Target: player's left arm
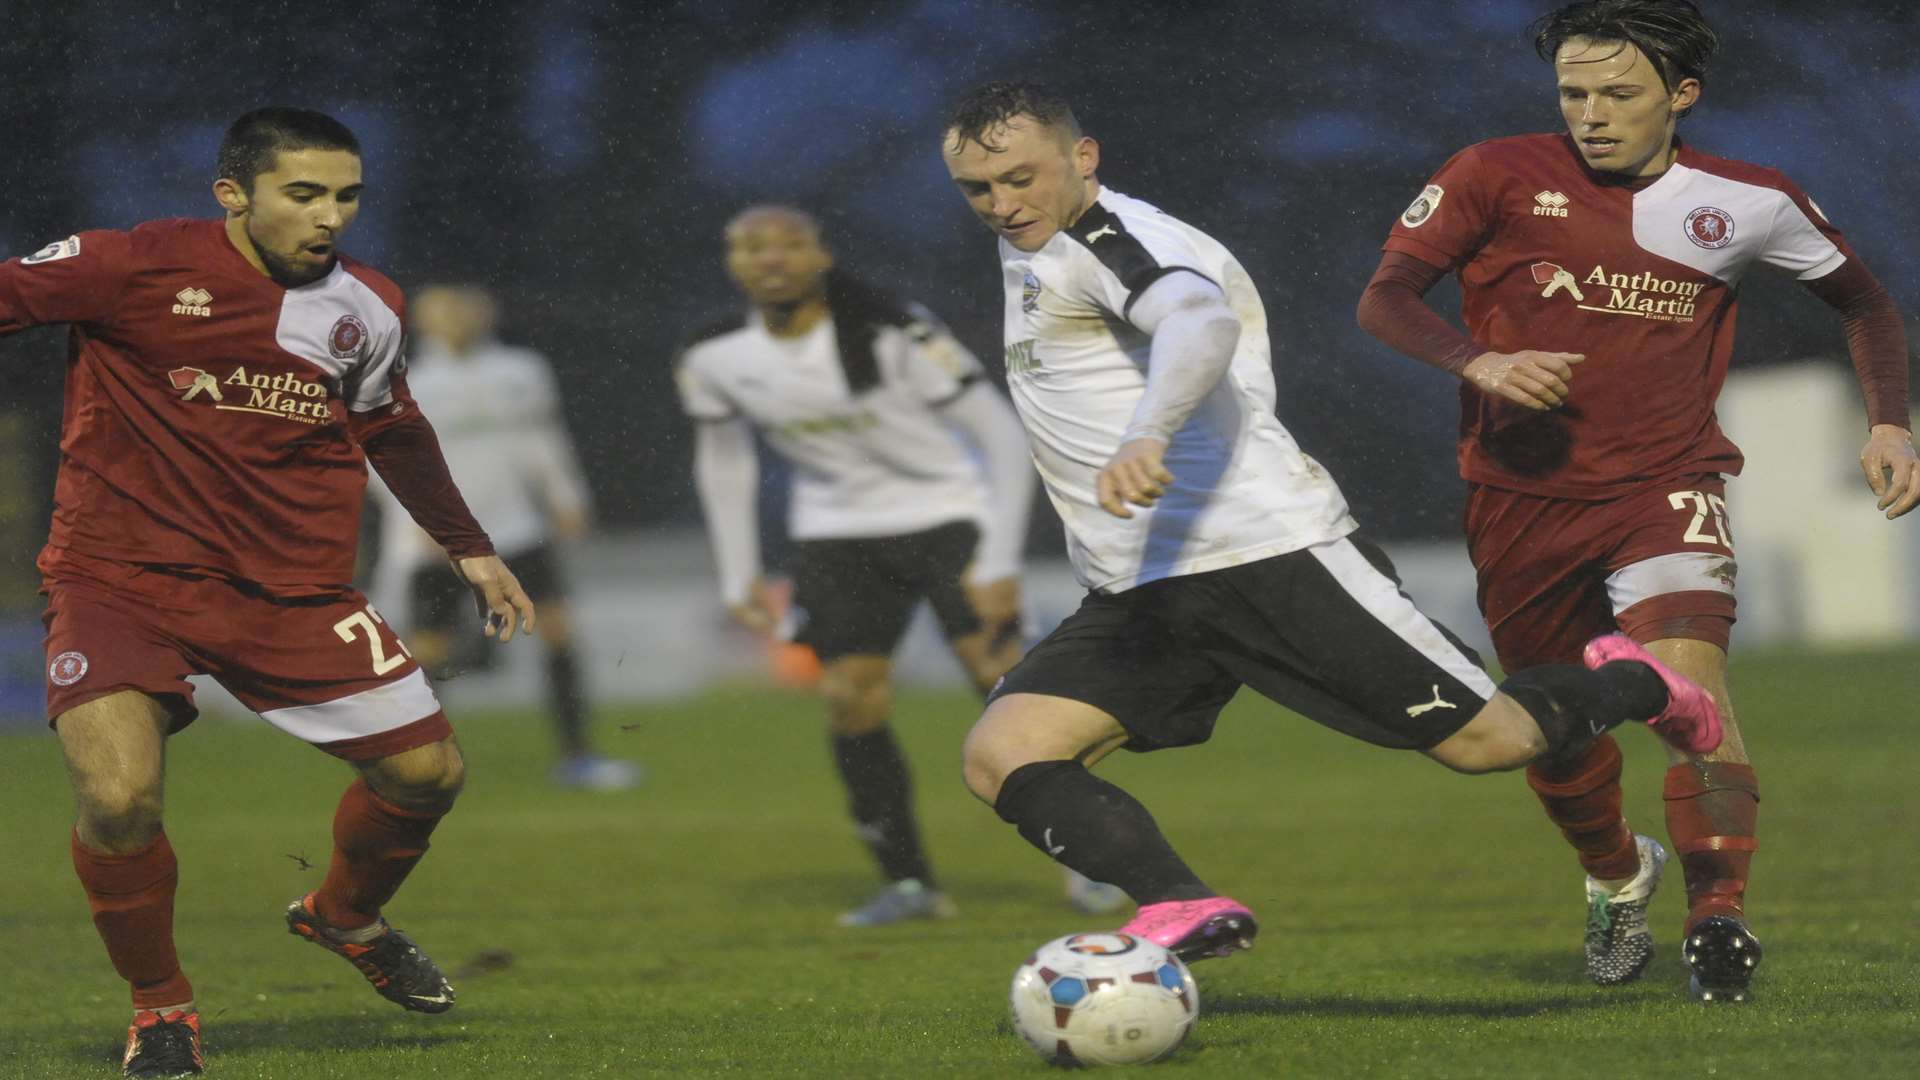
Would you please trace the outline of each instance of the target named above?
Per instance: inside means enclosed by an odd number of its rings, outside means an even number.
[[[1898,306],[1822,212],[1799,188],[1783,178],[1784,199],[1778,207],[1761,258],[1768,264],[1797,274],[1803,285],[1841,314],[1851,359],[1866,402],[1870,433],[1859,459],[1867,483],[1889,520],[1904,515],[1920,503],[1920,454],[1916,454],[1910,427],[1906,331]]]
[[[349,426],[372,467],[400,505],[446,551],[457,576],[473,591],[486,636],[510,642],[520,626],[533,633],[536,619],[535,606],[506,564],[499,558],[456,487],[432,427],[418,407],[402,395],[374,413],[350,412]]]
[[[1218,285],[1196,272],[1175,271],[1161,275],[1131,300],[1126,316],[1130,323],[1151,337],[1145,388],[1118,448],[1096,477],[1096,494],[1101,507],[1118,518],[1132,518],[1128,505],[1151,506],[1176,479],[1163,463],[1164,452],[1171,439],[1228,372],[1238,345],[1241,326]]]
[[[509,568],[500,559],[456,487],[433,428],[405,388],[403,332],[396,325],[383,340],[376,341],[345,387],[349,433],[395,498],[421,528],[445,550],[458,577],[473,591],[486,636],[509,642],[520,625],[531,633],[535,625],[535,607]]]

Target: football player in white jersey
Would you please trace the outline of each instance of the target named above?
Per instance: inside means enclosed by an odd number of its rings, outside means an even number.
[[[765,205],[746,208],[726,227],[727,266],[750,308],[702,332],[683,353],[677,373],[685,412],[696,422],[696,480],[728,608],[749,629],[772,633],[779,619],[760,574],[755,433],[794,467],[789,532],[796,543],[795,596],[799,640],[819,656],[834,760],[848,792],[850,813],[889,883],[871,902],[840,917],[842,926],[863,926],[951,914],[951,904],[937,888],[915,824],[908,767],[889,727],[891,658],[917,605],[926,599],[973,684],[985,694],[1019,654],[1018,572],[1034,485],[1019,427],[1004,399],[984,378],[976,360],[923,309],[901,304],[837,271],[814,218],[792,207]]]
[[[555,378],[545,358],[532,349],[503,343],[494,336],[498,310],[491,295],[480,287],[441,285],[419,290],[412,306],[415,352],[409,368],[409,381],[436,411],[438,436],[452,472],[500,550],[511,553],[526,590],[542,599],[548,706],[561,757],[552,772],[556,784],[603,791],[630,789],[642,776],[637,764],[595,754],[588,733],[588,709],[571,632],[559,548],[583,537],[588,525],[589,493],[561,415]],[[382,537],[374,590],[388,616],[406,628],[416,660],[440,677],[489,661],[486,653],[459,651],[454,629],[464,617],[466,598],[444,584],[443,552],[396,504],[384,485],[369,484],[381,505]]]
[[[1713,699],[1618,636],[1595,639],[1581,665],[1532,668],[1495,687],[1473,652],[1411,604],[1379,549],[1359,538],[1338,487],[1279,424],[1263,305],[1234,256],[1209,236],[1146,203],[1102,187],[1096,175],[1101,153],[1062,97],[1035,83],[987,83],[955,106],[940,144],[951,176],[972,209],[1000,239],[1010,391],[1087,595],[1083,605],[1006,675],[965,743],[966,784],[1041,851],[1090,878],[1118,885],[1141,906],[1123,931],[1151,939],[1191,961],[1250,947],[1257,927],[1249,909],[1203,883],[1172,849],[1143,805],[1087,768],[1117,748],[1146,751],[1206,741],[1219,711],[1243,684],[1330,728],[1386,747],[1417,749],[1461,773],[1500,771],[1589,740],[1629,719],[1644,720],[1671,743],[1712,747],[1721,737]]]

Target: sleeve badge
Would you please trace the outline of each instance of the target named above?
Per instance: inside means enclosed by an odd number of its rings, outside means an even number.
[[[1400,223],[1408,229],[1417,228],[1431,218],[1441,202],[1444,192],[1440,185],[1428,184],[1401,216]]]
[[[22,265],[32,265],[72,258],[80,254],[81,248],[81,239],[75,234],[64,240],[51,243],[22,259]]]

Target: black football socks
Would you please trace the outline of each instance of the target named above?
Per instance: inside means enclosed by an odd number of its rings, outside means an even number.
[[[563,753],[567,757],[582,757],[590,753],[586,729],[586,712],[576,658],[572,648],[550,648],[547,658],[549,704]]]
[[[833,757],[849,796],[849,810],[862,840],[868,845],[888,881],[917,880],[931,889],[934,885],[913,812],[911,782],[908,766],[889,728],[863,734],[831,736]]]
[[[1199,899],[1215,895],[1176,854],[1145,807],[1121,789],[1094,776],[1078,761],[1056,760],[1030,763],[1014,770],[1003,782],[994,807],[1000,818],[1014,825],[1024,839],[1058,862],[1094,881],[1113,883],[1140,904]]]
[[[1635,661],[1616,661],[1592,670],[1573,665],[1546,665],[1526,669],[1510,677],[1498,689],[1521,704],[1534,719],[1549,743],[1543,758],[1558,758],[1579,752],[1602,734],[1628,721],[1646,721],[1661,712],[1668,704],[1668,693],[1662,679],[1646,664]]]

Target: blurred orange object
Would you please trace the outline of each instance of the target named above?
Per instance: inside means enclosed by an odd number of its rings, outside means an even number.
[[[822,665],[813,650],[807,645],[793,642],[776,641],[769,643],[769,660],[775,682],[781,686],[794,689],[811,689],[817,686],[822,674]]]

